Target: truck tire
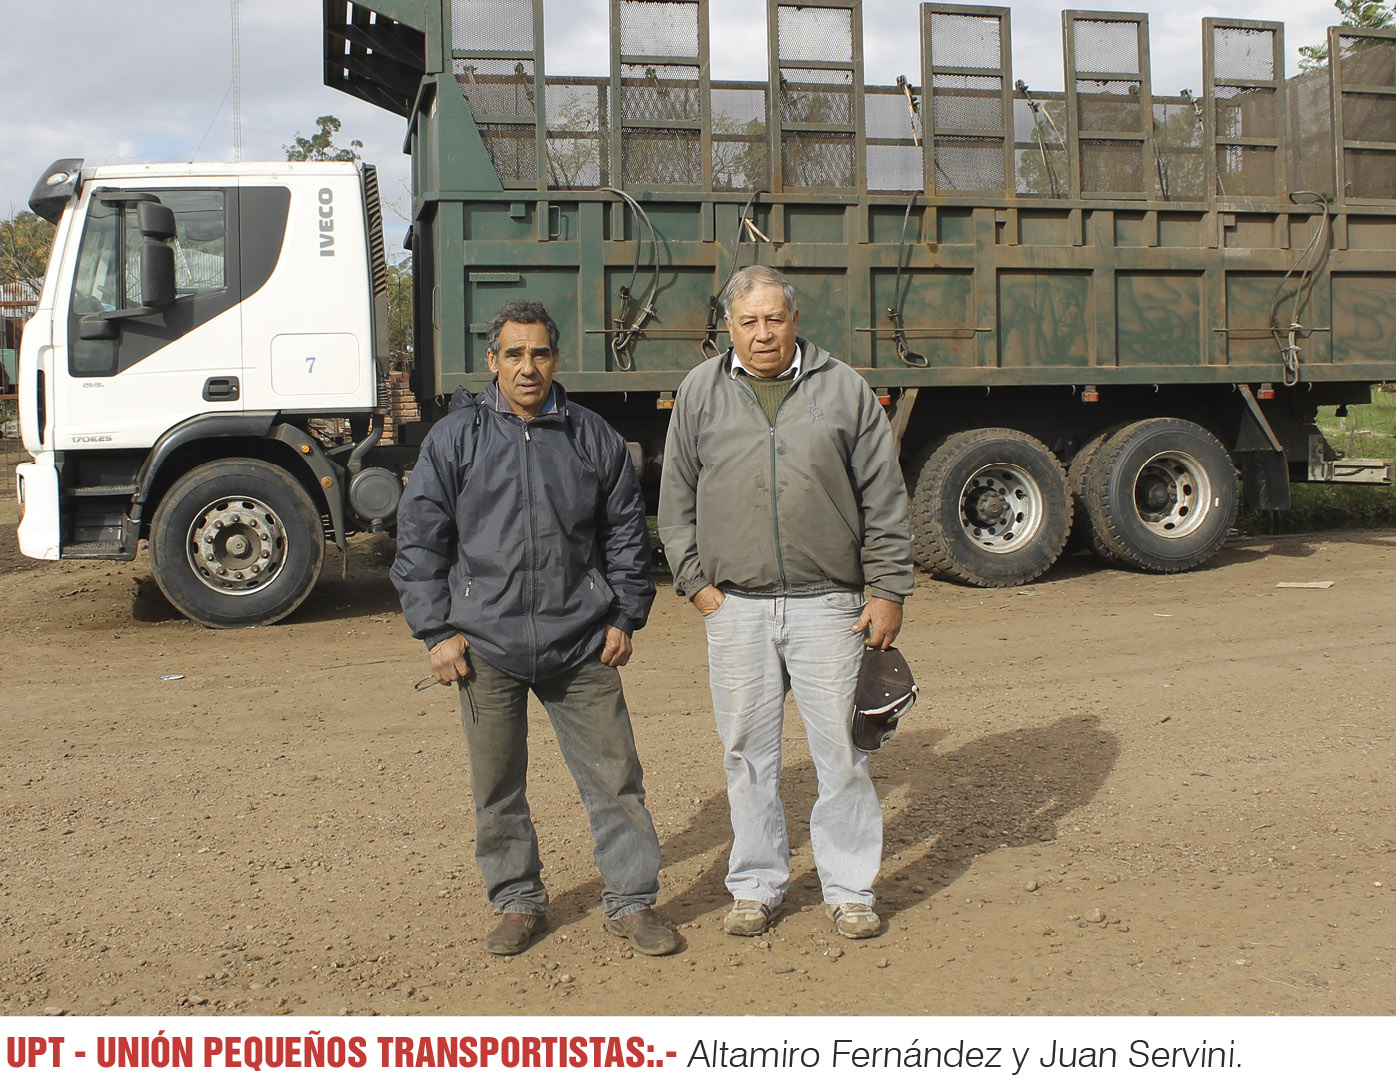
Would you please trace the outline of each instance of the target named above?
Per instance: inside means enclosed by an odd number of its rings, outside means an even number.
[[[920,566],[962,583],[983,587],[1006,587],[1027,583],[1044,573],[1060,556],[1068,537],[1072,514],[1065,473],[1059,461],[1043,443],[1016,430],[992,428],[955,433],[919,456],[913,470],[912,511],[915,557]]]
[[[1223,544],[1236,516],[1238,494],[1236,469],[1225,448],[1211,432],[1188,420],[1155,417],[1124,427],[1105,442],[1090,463],[1085,488],[1087,509],[1093,530],[1105,556],[1124,565],[1151,572],[1172,573],[1193,569],[1212,557]]]
[[[324,560],[324,537],[320,516],[309,495],[290,473],[275,465],[252,460],[228,459],[205,464],[180,478],[161,501],[152,520],[149,539],[152,568],[158,584],[171,603],[186,616],[208,627],[227,628],[274,623],[295,611],[314,587]]]
[[[1091,523],[1086,503],[1085,488],[1090,466],[1101,447],[1124,424],[1117,424],[1102,431],[1086,441],[1072,457],[1067,470],[1068,485],[1073,507],[1073,519],[1067,546],[1067,551],[1090,550],[1099,555],[1107,556],[1103,542]]]

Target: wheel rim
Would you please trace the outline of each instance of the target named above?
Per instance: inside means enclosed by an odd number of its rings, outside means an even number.
[[[1199,461],[1188,454],[1175,450],[1156,455],[1143,466],[1135,479],[1134,496],[1136,510],[1143,525],[1154,535],[1167,539],[1184,537],[1196,531],[1205,523],[1212,506],[1212,490],[1210,477]]]
[[[229,595],[239,595],[265,588],[283,569],[286,550],[286,534],[279,517],[264,503],[246,496],[229,496],[208,504],[192,521],[187,540],[187,552],[191,569],[201,582],[214,591]]]
[[[984,467],[972,474],[961,491],[959,503],[959,521],[966,538],[985,551],[1001,554],[1013,552],[1031,542],[1041,525],[1044,516],[1045,502],[1042,491],[1034,477],[1020,466],[1006,463],[996,463]]]

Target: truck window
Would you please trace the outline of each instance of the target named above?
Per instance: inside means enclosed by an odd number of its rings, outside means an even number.
[[[133,205],[107,204],[94,198],[86,220],[72,295],[69,370],[73,376],[109,376],[121,371],[119,340],[81,340],[77,333],[80,316],[141,306],[141,241]],[[170,243],[175,259],[176,303],[226,289],[228,252],[225,199],[223,190],[151,190],[175,214],[176,234]]]

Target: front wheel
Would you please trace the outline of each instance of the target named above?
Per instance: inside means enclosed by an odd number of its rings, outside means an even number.
[[[1106,440],[1089,464],[1085,489],[1086,504],[1095,537],[1104,555],[1126,565],[1152,572],[1171,573],[1193,569],[1212,557],[1224,542],[1236,515],[1238,494],[1236,470],[1224,446],[1211,432],[1190,421],[1173,418],[1152,418],[1129,425]]]
[[[160,588],[179,611],[205,626],[223,628],[268,624],[284,618],[301,604],[313,588],[323,563],[324,539],[320,518],[311,498],[287,470],[259,461],[229,459],[206,464],[182,477],[162,499],[152,520],[149,543],[153,570]]]
[[[1024,433],[1009,429],[989,428],[954,434],[919,458],[913,476],[912,511],[916,558],[920,565],[963,583],[983,587],[1003,587],[1023,584],[1043,574],[1061,554],[1069,534],[1072,512],[1065,473],[1059,461],[1044,444]]]

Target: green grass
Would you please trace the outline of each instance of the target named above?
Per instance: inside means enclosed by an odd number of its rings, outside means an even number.
[[[1242,506],[1235,527],[1247,535],[1266,535],[1343,528],[1396,527],[1396,488],[1386,485],[1293,484],[1291,509],[1282,511],[1252,510]],[[1349,406],[1346,418],[1338,418],[1333,407],[1321,409],[1317,424],[1340,458],[1376,458],[1396,461],[1396,393],[1374,388],[1372,404]]]

